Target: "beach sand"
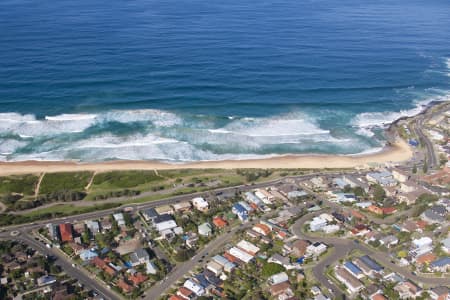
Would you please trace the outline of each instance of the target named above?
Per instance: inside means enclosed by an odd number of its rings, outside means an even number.
[[[183,163],[166,163],[154,161],[112,161],[93,163],[81,163],[65,161],[44,162],[40,161],[4,162],[0,162],[0,176],[16,174],[51,172],[90,171],[103,172],[117,170],[145,170],[186,169],[212,169],[261,168],[275,168],[279,169],[288,168],[354,168],[359,167],[363,168],[377,164],[381,164],[390,162],[397,163],[405,161],[411,158],[413,154],[412,150],[406,142],[402,140],[399,140],[386,147],[381,151],[376,153],[360,155],[284,155],[261,159],[231,160],[215,161],[206,161]]]

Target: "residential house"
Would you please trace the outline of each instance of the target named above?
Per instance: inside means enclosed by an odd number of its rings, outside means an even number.
[[[209,236],[212,234],[212,225],[207,222],[204,223],[198,226],[198,233],[199,235],[208,237]]]
[[[130,260],[133,267],[138,265],[147,263],[150,259],[150,257],[148,253],[145,249],[141,248],[138,249],[130,255]]]
[[[394,287],[394,290],[398,292],[401,299],[414,299],[422,294],[422,289],[410,281],[404,281],[399,283]]]
[[[348,261],[344,263],[343,267],[350,273],[355,277],[359,279],[363,278],[365,276],[362,270],[356,265],[352,262],[350,261]]]
[[[244,251],[253,256],[254,256],[259,252],[260,248],[249,242],[244,240],[241,240],[236,246],[240,249]]]
[[[449,287],[443,286],[439,286],[433,288],[428,291],[429,295],[432,300],[446,300],[450,299],[450,291]]]
[[[281,272],[273,275],[268,278],[268,281],[269,285],[275,285],[280,283],[289,281],[289,277],[288,276],[285,272]]]
[[[360,291],[364,288],[364,285],[355,277],[348,271],[345,268],[338,266],[335,271],[335,275],[338,280],[343,284],[344,284],[350,294],[354,294]]]
[[[100,233],[100,225],[98,221],[94,220],[89,220],[85,222],[87,227],[91,233],[91,234],[95,236],[96,234]]]
[[[310,229],[310,231],[316,231],[320,230],[325,226],[327,225],[327,221],[326,220],[319,217],[314,217],[310,223],[309,225]]]
[[[154,208],[149,208],[141,212],[144,218],[147,222],[151,221],[150,222],[154,223],[155,220],[159,215]]]
[[[125,293],[130,293],[132,292],[134,288],[131,285],[124,281],[122,278],[118,280],[117,284],[116,284],[118,288],[119,288]]]
[[[355,265],[356,265],[363,271],[366,276],[372,277],[377,274],[382,274],[383,272],[383,267],[381,266],[375,261],[370,257],[368,255],[364,255],[354,260]]]
[[[259,223],[254,226],[253,226],[252,230],[253,230],[264,236],[266,236],[270,234],[271,233],[271,229],[268,225]]]
[[[157,215],[172,214],[174,213],[174,209],[169,205],[163,205],[155,208],[155,211],[159,214]]]
[[[447,256],[436,260],[431,263],[430,264],[429,266],[431,270],[432,270],[435,272],[443,272],[443,273],[447,272],[450,268],[450,257]]]
[[[315,242],[315,243],[308,246],[307,246],[306,250],[306,254],[310,256],[318,256],[325,252],[327,250],[327,246],[324,244],[320,242]]]
[[[215,217],[214,217],[212,221],[215,226],[219,229],[221,229],[227,226],[228,225],[227,221],[222,218],[223,217],[217,216]]]
[[[270,293],[272,297],[277,297],[283,294],[286,294],[291,297],[293,296],[293,294],[290,283],[288,281],[273,285],[270,286]]]
[[[195,282],[191,279],[187,279],[189,280],[186,280],[183,286],[188,289],[195,293],[198,297],[205,295],[205,289],[200,285]]]
[[[72,225],[68,223],[64,223],[59,225],[59,229],[61,236],[62,243],[63,242],[69,242],[73,240],[73,236]]]
[[[190,211],[192,207],[191,203],[187,201],[183,201],[172,205],[173,209],[177,212],[183,212]]]
[[[197,197],[193,199],[192,198],[192,203],[194,207],[198,210],[202,212],[204,212],[208,211],[209,207],[209,203],[203,198],[201,197]]]
[[[125,222],[124,217],[122,213],[117,213],[112,215],[114,219],[120,227],[125,226]]]
[[[366,178],[369,182],[376,183],[382,186],[395,186],[397,183],[393,176],[390,172],[386,171],[383,171],[379,172],[371,172],[366,174]]]
[[[306,240],[297,240],[292,243],[292,253],[296,258],[302,257],[306,254],[307,248],[310,244],[310,242]]]
[[[432,251],[433,250],[432,243],[433,242],[431,238],[427,237],[423,237],[418,239],[414,239],[411,244],[411,248],[410,249],[409,254],[414,258]]]

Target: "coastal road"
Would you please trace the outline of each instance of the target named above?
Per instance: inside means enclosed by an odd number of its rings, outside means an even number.
[[[433,144],[426,134],[423,133],[422,128],[423,128],[424,116],[421,115],[415,120],[414,121],[411,128],[415,135],[418,136],[419,140],[424,143],[424,145],[426,149],[426,160],[429,168],[432,169],[438,166],[438,160],[434,148]]]
[[[21,232],[19,236],[13,237],[9,237],[8,240],[16,240],[24,243],[44,255],[48,255],[52,256],[56,258],[55,264],[59,265],[67,275],[78,280],[82,284],[89,289],[95,290],[97,293],[105,299],[118,300],[122,299],[122,297],[106,287],[95,279],[83,268],[73,267],[71,263],[68,258],[63,255],[59,250],[51,248],[47,248],[44,244],[36,240],[32,237],[25,233]],[[6,239],[3,236],[2,239]]]

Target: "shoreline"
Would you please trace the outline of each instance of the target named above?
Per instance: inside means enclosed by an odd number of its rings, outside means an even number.
[[[376,152],[345,155],[319,154],[297,154],[275,155],[270,157],[233,160],[199,161],[173,163],[153,160],[117,160],[98,162],[52,161],[36,161],[0,162],[0,176],[48,172],[51,173],[85,171],[100,172],[134,170],[164,170],[187,169],[236,169],[240,168],[255,169],[323,169],[328,168],[332,169],[347,168],[367,168],[386,163],[401,163],[409,160],[413,155],[413,150],[406,142],[398,136],[397,129],[399,122],[425,114],[430,110],[440,105],[448,105],[449,101],[432,101],[426,105],[423,110],[414,116],[402,117],[389,124],[385,129],[386,143],[381,150]]]
[[[308,169],[341,168],[359,168],[369,167],[373,164],[381,164],[390,162],[395,163],[400,163],[410,159],[413,153],[409,145],[400,138],[384,147],[381,151],[375,153],[355,155],[325,155],[315,154],[281,155],[275,156],[268,158],[235,160],[203,161],[184,163],[168,163],[156,161],[128,161],[122,160],[99,162],[87,162],[87,163],[64,161],[31,161],[9,162],[0,162],[0,176],[19,174],[40,173],[44,172],[55,173],[60,172],[93,171],[99,172],[133,170],[162,170],[185,169],[231,169],[244,168],[255,169],[259,168],[270,169],[277,169],[304,168]]]

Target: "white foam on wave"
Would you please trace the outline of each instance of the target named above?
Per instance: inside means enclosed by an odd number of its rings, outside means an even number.
[[[67,133],[79,133],[96,124],[113,121],[122,123],[139,122],[147,122],[157,127],[170,127],[181,123],[182,119],[175,114],[168,112],[158,110],[146,109],[141,110],[112,111],[96,114],[64,114],[52,116],[47,116],[43,119],[38,119],[33,115],[28,114],[24,115],[16,113],[0,113],[0,133],[4,133],[15,134],[25,138],[26,137],[49,136]]]
[[[252,137],[273,137],[288,136],[311,135],[329,134],[329,130],[323,130],[309,118],[302,114],[296,113],[270,118],[246,118],[235,120],[223,128],[219,129],[216,129],[216,132],[232,133],[238,135],[242,135]]]
[[[88,120],[92,120],[96,118],[98,116],[94,114],[61,114],[63,115],[51,116],[46,116],[45,119],[49,121],[63,122],[64,121],[73,121]]]
[[[434,97],[434,98],[416,102],[416,107],[406,110],[402,110],[395,112],[391,111],[379,112],[366,112],[358,114],[353,120],[352,118],[351,125],[361,128],[385,127],[389,125],[395,121],[403,117],[410,117],[418,114],[424,110],[427,105],[431,102],[435,100],[439,101],[443,101],[445,99],[441,97]]]
[[[0,154],[3,155],[9,155],[13,153],[18,149],[21,147],[25,146],[27,143],[23,141],[19,141],[14,139],[3,139],[5,140],[0,140]]]

